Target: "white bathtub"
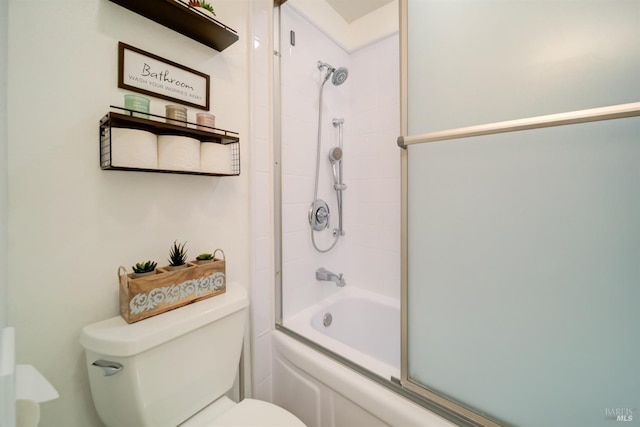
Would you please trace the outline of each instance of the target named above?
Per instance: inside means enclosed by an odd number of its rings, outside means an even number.
[[[281,331],[273,331],[271,340],[273,349],[272,401],[297,415],[308,427],[395,426],[411,427],[415,426],[448,427],[452,424],[354,370],[317,351]],[[323,301],[284,321],[284,326],[384,378],[399,377],[400,349],[400,325],[399,302],[392,299],[351,287],[347,287]],[[323,326],[323,318],[326,313],[332,313],[333,321],[329,327]]]
[[[454,427],[455,425],[332,359],[280,331],[272,331],[271,340],[273,349],[272,394],[272,401],[296,415],[309,427],[381,427],[385,426],[410,427]]]
[[[356,288],[344,288],[334,295],[290,318],[284,320],[283,325],[289,329],[300,334],[318,344],[387,379],[400,376],[400,303],[396,300]],[[333,319],[329,326],[324,326],[323,319],[328,312]]]

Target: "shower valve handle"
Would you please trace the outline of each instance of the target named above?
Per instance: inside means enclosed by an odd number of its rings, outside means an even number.
[[[326,221],[329,215],[325,209],[321,208],[319,208],[316,212],[316,217],[318,221],[318,222],[322,223]]]
[[[330,218],[330,213],[328,205],[322,200],[316,200],[311,206],[309,210],[309,222],[312,229],[316,231],[320,231],[330,226],[329,222]]]

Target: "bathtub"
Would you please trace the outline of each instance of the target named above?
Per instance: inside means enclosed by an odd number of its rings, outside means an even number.
[[[301,342],[286,331],[272,331],[271,340],[273,350],[272,369],[272,401],[295,414],[309,427],[340,426],[410,426],[450,427],[454,425],[433,413],[328,356]],[[346,289],[284,321],[284,329],[292,331],[351,361],[382,378],[399,377],[400,326],[399,305],[397,301],[354,288]],[[333,319],[330,326],[324,326],[325,313],[331,313]]]
[[[284,320],[283,325],[293,331],[386,379],[400,376],[400,304],[397,300],[355,288],[345,288],[332,296],[290,318]],[[325,326],[325,316],[330,316],[332,322]]]

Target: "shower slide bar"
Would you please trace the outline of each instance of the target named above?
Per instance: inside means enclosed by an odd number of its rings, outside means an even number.
[[[397,140],[398,146],[404,149],[409,145],[471,137],[550,127],[607,120],[640,116],[640,102],[631,103],[569,112],[493,123],[414,135],[408,136],[399,136]]]

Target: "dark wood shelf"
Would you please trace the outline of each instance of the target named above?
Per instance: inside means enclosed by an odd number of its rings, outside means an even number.
[[[218,51],[222,51],[239,39],[237,32],[229,27],[201,13],[195,9],[175,0],[109,0],[115,3],[199,42]]]
[[[240,175],[240,148],[239,137],[236,132],[215,128],[210,131],[195,129],[196,124],[187,122],[187,127],[163,122],[167,118],[149,114],[150,119],[137,117],[115,112],[108,112],[100,121],[100,165],[102,170],[116,170],[163,173],[213,176],[235,176]],[[215,143],[225,145],[231,145],[232,161],[232,168],[233,172],[228,174],[190,171],[139,168],[115,166],[111,165],[111,145],[110,128],[123,128],[144,130],[159,135],[172,135],[183,136],[197,139],[202,143]]]
[[[174,135],[190,137],[197,139],[202,142],[215,142],[221,144],[227,144],[239,142],[238,133],[222,129],[214,128],[210,131],[205,131],[193,128],[197,125],[191,122],[187,124],[193,127],[188,127],[167,123],[157,120],[136,117],[125,114],[114,112],[109,112],[100,120],[100,125],[121,128],[138,129],[148,131],[157,135]],[[154,116],[150,114],[150,116],[163,120],[166,118],[159,116]],[[142,113],[133,113],[137,115]]]

